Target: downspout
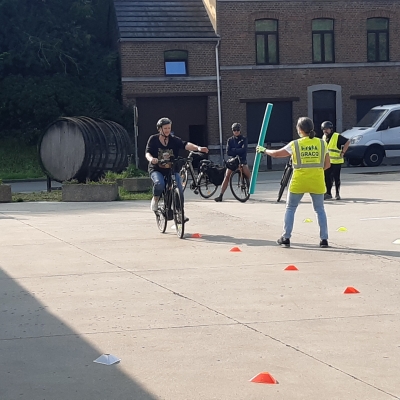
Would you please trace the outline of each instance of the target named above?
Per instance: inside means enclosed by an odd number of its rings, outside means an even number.
[[[223,144],[222,139],[223,141],[222,128],[222,123],[221,102],[220,83],[219,62],[219,55],[218,48],[220,44],[220,39],[218,39],[215,49],[216,63],[217,85],[217,95],[218,109],[219,131],[220,156],[220,162],[222,166],[224,160],[223,153]]]

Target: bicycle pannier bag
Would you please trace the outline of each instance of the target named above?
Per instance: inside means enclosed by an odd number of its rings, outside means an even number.
[[[224,167],[217,166],[208,167],[206,172],[210,180],[213,184],[217,186],[221,185],[224,179],[226,168]]]
[[[224,163],[226,163],[226,167],[231,170],[234,171],[239,167],[239,162],[237,158],[230,158]]]

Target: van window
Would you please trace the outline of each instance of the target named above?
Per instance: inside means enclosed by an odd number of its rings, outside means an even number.
[[[371,127],[375,125],[375,124],[382,116],[388,110],[376,110],[372,109],[354,126],[357,127]]]
[[[399,127],[400,125],[400,110],[394,110],[396,111],[392,111],[382,123],[378,129],[379,131],[384,130],[391,128]]]

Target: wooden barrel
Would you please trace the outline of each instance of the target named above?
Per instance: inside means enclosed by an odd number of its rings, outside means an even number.
[[[88,180],[98,180],[106,171],[121,172],[128,164],[128,156],[132,154],[131,142],[127,131],[120,125],[114,122],[95,118],[81,117],[63,117],[50,124],[41,138],[39,144],[39,157],[43,171],[52,179],[59,182],[75,179],[82,183]]]

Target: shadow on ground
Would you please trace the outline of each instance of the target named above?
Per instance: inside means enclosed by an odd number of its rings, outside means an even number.
[[[33,295],[0,269],[0,340],[1,356],[0,360],[1,382],[1,400],[14,400],[18,399],[35,400],[51,399],[64,400],[125,400],[129,399],[142,400],[152,400],[156,399],[122,371],[118,364],[109,366],[93,363],[102,353],[47,310],[47,306],[36,299]]]

